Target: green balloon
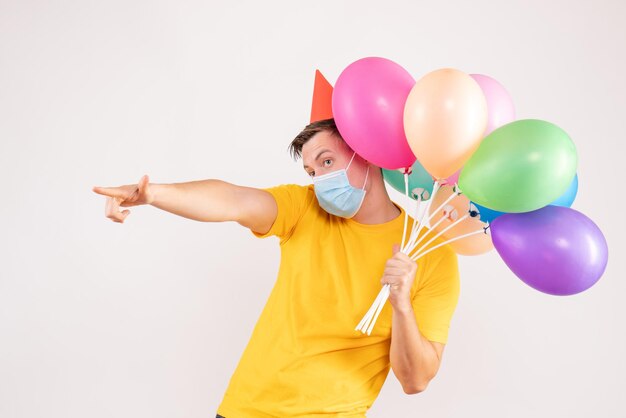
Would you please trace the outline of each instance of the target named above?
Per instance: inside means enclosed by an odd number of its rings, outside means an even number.
[[[470,200],[488,208],[503,212],[511,212],[515,213],[533,211],[549,204],[563,194],[568,188],[576,174],[577,162],[576,148],[567,133],[557,126],[549,122],[535,119],[526,119],[512,122],[498,128],[485,137],[478,148],[464,166],[459,177],[459,188]]]
[[[424,201],[430,199],[432,193],[434,181],[432,177],[416,159],[411,168],[412,172],[408,177],[409,189],[408,187],[409,197],[415,200],[421,195],[421,200]],[[386,182],[392,186],[396,190],[404,195],[406,191],[405,186],[404,173],[399,170],[391,170],[383,168],[383,176]]]

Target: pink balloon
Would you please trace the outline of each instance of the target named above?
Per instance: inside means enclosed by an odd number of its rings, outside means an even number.
[[[350,147],[362,157],[376,165],[388,169],[397,169],[411,166],[417,160],[408,144],[404,131],[403,116],[405,101],[415,82],[412,76],[401,66],[390,60],[378,57],[368,57],[353,62],[340,74],[335,85],[332,97],[332,110],[339,132]]]
[[[507,90],[497,81],[489,76],[478,74],[469,74],[479,85],[483,92],[487,102],[488,112],[488,118],[487,127],[484,134],[485,137],[494,130],[499,127],[515,120],[515,111],[512,99]]]
[[[454,185],[458,183],[459,176],[461,171],[461,169],[459,169],[452,175],[445,180],[445,184],[453,186]]]

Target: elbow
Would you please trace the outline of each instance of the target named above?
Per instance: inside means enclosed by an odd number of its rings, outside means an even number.
[[[429,384],[416,384],[408,386],[403,386],[403,389],[406,395],[412,395],[420,393],[424,391],[428,385]]]
[[[412,395],[420,393],[426,390],[430,382],[434,377],[434,375],[429,377],[423,377],[423,376],[419,379],[412,379],[404,382],[402,385],[404,392],[408,395]]]
[[[402,387],[405,394],[410,395],[417,394],[422,392],[426,389],[430,382],[435,376],[437,372],[433,371],[425,373],[420,373],[402,374],[393,369],[395,374],[400,382]]]

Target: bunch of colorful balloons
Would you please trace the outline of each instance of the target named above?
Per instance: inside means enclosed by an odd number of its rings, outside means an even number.
[[[604,236],[595,223],[582,213],[571,208],[578,189],[577,156],[576,148],[567,133],[555,124],[539,119],[516,119],[512,99],[504,87],[493,78],[449,68],[435,70],[415,81],[409,72],[393,61],[379,57],[367,57],[354,62],[342,71],[332,93],[332,113],[340,133],[351,148],[368,161],[383,168],[384,179],[393,187],[425,206],[421,220],[414,224],[407,240],[406,220],[401,249],[415,260],[442,245],[450,245],[461,255],[478,255],[495,248],[508,267],[523,281],[534,289],[553,295],[572,295],[586,290],[599,280],[607,265],[608,249]],[[370,329],[386,298],[384,288],[359,328]],[[425,222],[431,226],[426,234],[419,234]]]

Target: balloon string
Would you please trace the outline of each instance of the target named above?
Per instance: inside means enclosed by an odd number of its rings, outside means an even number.
[[[388,284],[384,289],[384,293],[382,298],[370,323],[368,328],[367,329],[367,334],[370,335],[375,323],[387,300],[390,293],[390,287]]]
[[[389,285],[385,284],[381,289],[375,300],[357,326],[354,330],[360,330],[371,333],[371,329],[379,313],[379,307],[383,306],[388,296]],[[405,218],[403,235],[401,248],[404,248],[406,240],[406,235],[408,223],[408,210],[405,210]],[[416,218],[419,211],[420,204],[422,201],[422,194],[417,196],[416,202],[415,217]],[[408,170],[405,170],[404,176],[405,186],[405,195],[408,199]],[[415,227],[415,223],[412,223],[411,234],[412,237]]]
[[[409,211],[405,210],[405,216],[403,234],[401,248],[404,248],[407,230],[408,218],[408,212]],[[406,169],[404,174],[405,190],[405,195],[408,200],[408,183],[409,185],[408,178],[408,172]]]
[[[423,227],[423,220],[425,215],[428,211],[441,185],[439,181],[435,181],[433,187],[433,191],[429,200],[426,205],[424,210],[420,217],[419,225],[415,234],[412,233],[412,235],[409,241],[406,246],[402,248],[402,251],[408,255],[407,249],[412,249],[414,245],[415,240],[419,237],[420,232]]]
[[[434,211],[432,213],[427,219],[426,222],[430,222],[431,219],[448,203],[457,196],[463,193],[458,192],[455,190],[453,194],[452,194]],[[413,252],[414,248],[436,227],[432,227],[416,242],[414,243],[407,253]]]
[[[429,230],[425,232],[415,244],[416,247],[418,245],[421,240],[438,227],[440,223],[441,223],[447,219],[448,219],[448,216],[442,216]],[[411,252],[407,252],[407,254],[410,254],[413,250],[409,251]]]
[[[470,216],[469,213],[463,216],[455,221],[439,232],[434,236],[427,242],[424,244],[418,249],[417,249],[413,255],[417,255],[418,254],[431,243],[436,239],[447,231],[466,219]],[[443,220],[446,217],[442,217]]]
[[[415,233],[418,227],[418,223],[414,220],[418,219],[420,208],[421,207],[423,202],[422,198],[422,194],[418,195],[418,196],[416,205],[413,220],[409,242],[408,241],[404,247],[405,248],[407,248],[412,240],[414,240]]]
[[[445,220],[448,219],[448,215],[445,216],[443,216],[433,225],[432,226],[428,232],[429,232],[434,229],[437,228],[438,225]],[[450,215],[457,210],[453,209],[454,210],[450,212]],[[444,214],[445,215],[445,211]]]
[[[374,316],[376,311],[381,304],[384,305],[388,296],[388,292],[386,296],[385,293],[389,290],[390,284],[385,284],[381,289],[375,300],[368,311],[359,324],[356,329],[362,329],[362,332],[366,332],[366,328],[367,329],[371,323],[371,321]]]
[[[433,193],[430,200],[427,205],[420,219],[419,224],[415,225],[411,238],[407,244],[404,249],[404,253],[407,254],[411,252],[415,247],[423,238],[418,236],[422,228],[429,220],[424,221],[424,218],[429,211],[430,211],[430,207],[435,199],[436,192],[439,190],[440,183],[436,182],[437,188],[433,187]],[[438,210],[441,209],[442,205]],[[448,202],[447,200],[444,204]]]
[[[356,330],[360,330],[364,333],[370,335],[374,325],[377,319],[389,296],[390,292],[390,284],[385,284],[381,289],[376,299],[366,314],[362,319],[355,329]]]
[[[424,224],[424,217],[429,210],[436,195],[441,186],[446,184],[445,181],[436,180],[434,184],[432,193],[430,199],[420,217],[419,223],[416,225],[414,221],[411,228],[411,232],[408,243],[406,240],[406,235],[408,223],[408,211],[405,211],[405,219],[401,249],[404,252],[408,254],[412,252],[419,243],[435,228],[447,217],[442,216],[440,220],[420,238],[419,235]],[[374,302],[370,307],[355,329],[361,331],[370,335],[374,325],[387,300],[390,293],[390,285],[385,284],[381,289]],[[442,234],[471,215],[467,214],[440,232],[419,248],[412,257],[415,261],[430,252],[442,246],[460,239],[480,233],[486,232],[486,228],[451,239],[433,247],[422,253],[419,253]],[[455,192],[450,196],[427,218],[426,222],[428,222],[448,203],[454,198],[462,193],[455,183]],[[420,205],[423,202],[421,193],[416,200],[416,206],[414,219],[418,217]],[[408,196],[408,174],[405,170],[404,176],[405,184],[405,196]]]
[[[431,248],[424,252],[411,257],[415,261],[416,261],[430,252],[442,246],[470,236],[476,235],[480,233],[486,233],[486,230],[490,227],[484,227],[479,230],[474,231],[454,238],[450,239]]]
[[[435,211],[434,210],[426,220],[426,222],[430,222],[431,219],[446,205],[454,198],[462,193],[455,190]],[[410,254],[423,239],[431,232],[433,228],[431,228],[421,237],[416,241],[412,242],[410,246],[407,244],[408,251],[405,251],[406,254]],[[434,194],[433,196],[430,201],[434,200]],[[420,219],[420,224],[422,222]]]
[[[356,330],[364,330],[368,327],[370,320],[372,317],[385,292],[385,288],[389,285],[385,284],[381,289],[374,302],[368,310],[355,329]]]
[[[422,197],[422,193],[418,194],[416,200],[415,212],[413,218],[413,222],[412,222],[410,235],[409,242],[406,242],[405,245],[401,246],[401,251],[405,252],[402,249],[407,247],[412,239],[414,235],[417,228],[417,222],[415,222],[415,219],[417,219],[421,205],[423,202]]]
[[[360,330],[370,335],[374,325],[390,293],[390,286],[385,284],[377,296],[374,302],[356,327],[356,330]],[[417,237],[418,236],[422,226],[422,221],[430,206],[439,187],[437,181],[434,185],[430,200],[422,213],[418,228],[414,221],[413,221],[409,242],[405,245],[406,229],[408,222],[408,211],[405,211],[405,230],[403,234],[403,238],[401,247],[402,251],[414,242]],[[419,210],[422,200],[422,193],[417,198],[414,220],[418,217]],[[408,175],[405,171],[405,194],[408,198]]]
[[[374,325],[388,298],[390,291],[390,285],[385,284],[381,289],[374,302],[355,329],[361,331],[370,335]],[[480,229],[451,239],[445,241],[420,253],[418,252],[422,250],[431,242],[448,229],[452,228],[454,225],[453,223],[438,235],[434,237],[427,243],[422,246],[415,255],[411,256],[411,257],[415,262],[427,254],[442,246],[456,241],[461,239],[482,233],[486,233],[489,226]],[[470,216],[467,213],[463,218]],[[462,218],[455,223],[462,221]]]

